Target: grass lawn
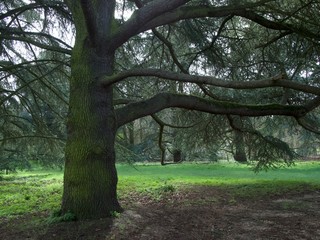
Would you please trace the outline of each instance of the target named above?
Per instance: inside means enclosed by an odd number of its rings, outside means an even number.
[[[301,162],[289,168],[284,168],[256,173],[251,170],[249,166],[229,163],[198,164],[194,163],[186,163],[175,165],[168,165],[164,166],[156,165],[131,165],[119,164],[117,167],[119,175],[119,181],[118,188],[120,198],[125,198],[133,192],[155,196],[159,195],[163,191],[177,189],[191,185],[209,185],[226,188],[236,195],[246,197],[262,197],[267,194],[280,194],[287,191],[303,191],[307,189],[320,189],[320,162]],[[62,192],[63,172],[51,170],[38,170],[36,171],[21,172],[2,176],[4,179],[0,183],[0,217],[9,217],[27,213],[48,211],[52,211],[58,209],[60,205]]]

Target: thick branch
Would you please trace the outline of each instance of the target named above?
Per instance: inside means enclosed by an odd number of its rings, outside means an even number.
[[[177,8],[190,1],[191,0],[173,0],[169,1],[165,0],[155,0],[150,3],[143,6],[139,9],[134,12],[129,20],[118,29],[115,33],[110,44],[112,49],[116,49],[124,43],[130,38],[135,35],[139,33],[141,28],[148,22],[154,19],[159,16],[160,16]]]
[[[292,81],[286,80],[282,74],[272,77],[265,79],[253,81],[227,81],[225,80],[207,76],[199,76],[180,73],[173,72],[157,69],[132,69],[106,78],[100,81],[105,85],[113,84],[129,77],[148,76],[156,77],[164,79],[182,82],[186,82],[200,84],[205,84],[214,86],[219,87],[237,89],[254,89],[261,88],[278,87],[282,87],[296,90],[317,95],[320,95],[320,88],[306,85]]]
[[[168,12],[156,18],[142,26],[139,30],[141,32],[163,25],[176,22],[182,20],[198,18],[213,17],[225,17],[230,15],[234,15],[243,17],[251,20],[261,25],[270,29],[279,30],[291,30],[288,26],[282,23],[274,22],[266,19],[257,14],[252,11],[248,10],[252,7],[249,3],[245,5],[236,5],[216,7],[210,6],[202,6],[204,5],[196,6],[184,6],[179,8],[174,11]]]
[[[292,106],[275,104],[259,105],[242,105],[244,104],[225,102],[221,101],[209,100],[194,96],[165,93],[161,93],[147,100],[142,101],[129,104],[122,108],[117,109],[116,111],[119,127],[138,118],[154,114],[166,108],[176,107],[191,110],[195,110],[215,114],[220,114],[224,115],[229,114],[243,116],[255,116],[278,115],[282,115],[298,117],[298,118],[304,116],[307,112],[313,110],[316,106],[314,99],[312,106]],[[320,106],[320,102],[318,98],[317,102],[317,106]]]
[[[301,26],[296,27],[292,25],[285,23],[282,21],[272,21],[256,13],[252,9],[264,5],[267,1],[262,1],[255,3],[238,4],[218,7],[205,5],[191,6],[183,6],[190,0],[174,0],[170,1],[160,0],[155,0],[147,4],[136,10],[130,19],[124,24],[116,30],[110,40],[110,49],[116,49],[128,40],[128,39],[137,34],[161,26],[187,19],[214,17],[226,17],[232,15],[239,16],[250,20],[260,25],[269,29],[291,31],[310,38],[320,39],[319,34],[313,33],[306,29],[301,28]]]
[[[185,6],[178,8],[174,11],[167,12],[156,18],[144,24],[139,28],[137,33],[152,29],[160,26],[180,21],[181,20],[198,18],[213,17],[225,17],[231,15],[239,16],[250,20],[260,25],[269,29],[291,31],[310,38],[320,39],[319,35],[301,27],[301,26],[296,27],[292,25],[285,23],[282,21],[276,22],[263,17],[251,10],[255,7],[257,7],[258,3],[254,3],[252,4],[236,5],[217,7],[199,5],[201,6]]]
[[[93,2],[90,0],[82,0],[80,1],[83,14],[84,16],[87,29],[87,31],[89,34],[91,40],[95,45],[96,38],[96,34],[98,30],[96,24],[95,20],[96,18],[96,12],[94,8],[93,7]]]

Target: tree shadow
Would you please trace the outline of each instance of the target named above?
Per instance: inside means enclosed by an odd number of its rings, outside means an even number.
[[[82,240],[89,239],[105,239],[110,232],[114,219],[110,217],[111,218],[104,218],[96,220],[93,219],[70,222],[64,222],[52,224],[48,225],[44,232],[42,234],[38,235],[36,239],[40,240],[45,239],[59,240],[62,239],[68,240],[69,239],[84,239]]]

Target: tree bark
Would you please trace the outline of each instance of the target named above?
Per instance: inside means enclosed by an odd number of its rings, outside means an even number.
[[[231,115],[227,116],[227,117],[231,126],[233,130],[233,145],[235,149],[234,156],[234,160],[240,163],[246,163],[247,161],[247,156],[246,152],[244,138],[243,125],[243,120],[238,116],[229,116]]]
[[[114,147],[117,128],[113,103],[113,89],[112,85],[106,86],[99,85],[99,78],[104,75],[110,75],[113,73],[114,57],[114,52],[109,50],[107,42],[101,40],[100,36],[89,34],[94,30],[96,34],[103,34],[100,32],[96,32],[97,27],[107,35],[108,25],[103,29],[99,26],[107,21],[103,19],[113,17],[109,12],[104,14],[105,8],[101,12],[97,13],[97,9],[87,9],[83,10],[77,1],[70,1],[70,7],[72,8],[77,34],[75,41],[75,45],[72,53],[70,89],[69,112],[67,126],[68,133],[65,154],[65,158],[64,189],[61,209],[63,214],[69,212],[75,214],[78,219],[93,218],[99,218],[108,216],[114,211],[122,211],[121,207],[117,199],[117,173],[115,165],[115,151]],[[90,10],[97,16],[90,16],[93,18],[86,18],[85,13]],[[91,4],[91,2],[83,1],[82,4]],[[114,13],[111,8],[110,12]],[[110,6],[114,3],[110,2]],[[97,6],[89,6],[99,8]]]
[[[66,157],[64,181],[64,189],[62,205],[62,213],[71,212],[81,219],[86,218],[96,218],[108,216],[113,211],[122,211],[118,202],[116,189],[117,183],[117,174],[115,164],[115,153],[114,146],[115,136],[117,128],[115,118],[112,100],[112,86],[106,88],[99,85],[97,79],[102,72],[108,71],[112,71],[113,60],[113,56],[107,56],[103,59],[98,57],[95,53],[95,49],[83,46],[79,49],[75,48],[75,54],[73,54],[71,85],[68,124],[68,136],[66,148]],[[80,50],[81,54],[76,53]]]
[[[243,132],[242,132],[238,130],[234,130],[234,145],[235,147],[234,160],[240,163],[245,163],[247,162],[247,158],[245,150],[245,145],[243,137]]]
[[[173,161],[174,163],[178,163],[182,161],[182,153],[180,149],[175,149],[173,152]]]
[[[94,49],[87,48],[82,46],[80,55],[76,53],[76,47],[73,55],[72,76],[70,90],[70,105],[68,121],[68,136],[66,148],[66,157],[64,181],[64,189],[62,205],[62,212],[65,213],[69,211],[73,213],[80,219],[87,218],[96,218],[108,216],[113,211],[122,211],[117,199],[116,187],[117,185],[117,174],[115,164],[115,155],[114,144],[117,127],[115,121],[115,117],[112,100],[112,87],[103,87],[97,84],[97,78],[101,72],[112,71],[113,60],[113,56],[108,56],[102,59],[97,56]]]

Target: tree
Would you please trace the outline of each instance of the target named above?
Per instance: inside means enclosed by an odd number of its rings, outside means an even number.
[[[64,189],[62,203],[62,213],[73,212],[79,219],[104,217],[115,211],[122,210],[117,198],[117,173],[115,165],[115,141],[117,130],[122,126],[136,119],[153,114],[167,108],[180,108],[200,111],[212,114],[233,115],[256,117],[270,115],[292,116],[297,119],[301,119],[320,105],[317,69],[319,68],[318,56],[320,39],[317,22],[319,1],[296,1],[292,3],[264,0],[252,2],[195,0],[176,0],[130,1],[101,0],[31,1],[30,5],[22,1],[8,1],[0,4],[5,13],[1,15],[1,38],[4,64],[2,70],[7,71],[6,63],[15,63],[15,59],[9,58],[18,41],[28,45],[35,65],[40,63],[33,48],[53,52],[52,62],[58,63],[58,56],[71,55],[70,69],[69,112],[67,122],[67,139],[65,157]],[[163,86],[167,86],[168,81],[179,82],[184,91],[178,94],[165,87],[161,92],[138,99],[118,101],[114,97],[122,82],[134,79],[138,81],[141,77],[144,82],[158,81]],[[289,63],[289,59],[281,63],[273,61],[270,55],[276,53],[274,48],[283,47],[287,48],[292,39],[296,39],[295,43],[301,42],[301,48],[296,48],[297,54],[303,55],[305,64],[291,80],[277,66]],[[53,28],[49,16],[60,23],[60,28],[74,26],[76,33],[72,50],[47,28]],[[280,89],[292,91],[285,102],[279,102],[269,89]],[[156,36],[162,43],[162,55],[165,60],[169,60],[172,67],[167,69],[164,60],[155,61],[160,51],[153,44]],[[180,46],[184,48],[184,53],[177,54],[171,41],[174,35],[181,38]],[[134,9],[130,18],[114,17],[118,9]],[[228,67],[238,68],[238,80],[233,82]],[[130,64],[121,66],[120,58],[128,59],[129,52],[137,54],[131,57]],[[199,95],[190,95],[188,89],[192,84],[198,89]],[[312,76],[305,76],[299,81],[294,78],[306,71],[312,72]],[[257,93],[270,94],[270,98],[260,98]],[[222,101],[214,98],[215,94],[223,95]],[[293,70],[292,65],[284,69],[290,74]],[[245,66],[237,64],[244,59],[248,60]],[[290,101],[297,96],[304,96],[298,101]],[[226,93],[216,92],[218,88],[224,88]],[[34,24],[26,24],[26,17]],[[146,56],[147,46],[152,46]],[[249,51],[249,47],[256,47],[254,51]],[[240,47],[246,41],[245,49]],[[254,100],[249,97],[255,95]]]

